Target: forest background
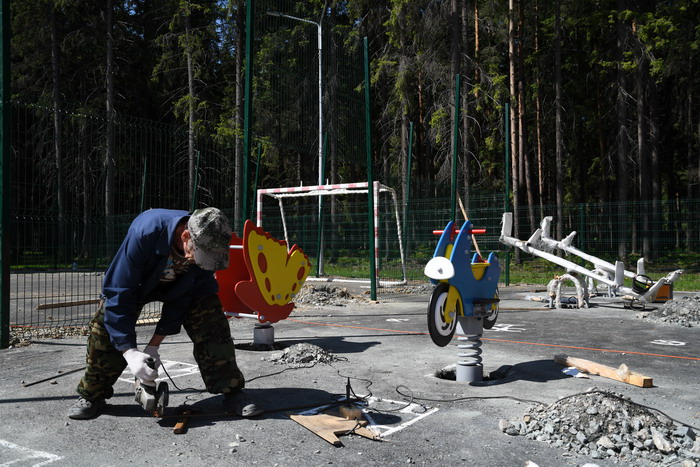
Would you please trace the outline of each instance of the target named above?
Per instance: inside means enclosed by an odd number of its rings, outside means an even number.
[[[187,140],[178,147],[186,164],[186,178],[179,185],[186,198],[159,202],[180,207],[222,200],[215,194],[194,201],[200,151],[205,144],[218,145],[229,159],[217,169],[228,181],[226,206],[237,224],[249,215],[243,206],[246,156],[244,147],[246,47],[252,52],[252,149],[258,148],[257,187],[315,185],[319,174],[316,89],[316,23],[327,49],[322,61],[322,113],[329,136],[326,180],[336,184],[367,179],[363,126],[361,38],[369,39],[371,86],[371,168],[377,180],[396,189],[406,205],[409,195],[430,207],[449,197],[453,157],[457,157],[457,185],[468,211],[478,218],[479,199],[491,196],[502,213],[504,191],[516,214],[516,234],[528,235],[545,215],[554,215],[557,236],[564,236],[577,219],[573,206],[596,205],[599,236],[609,232],[612,255],[624,260],[639,254],[650,260],[668,253],[695,251],[700,245],[700,105],[700,5],[698,0],[658,1],[625,0],[393,1],[257,1],[253,4],[230,0],[11,0],[12,99],[18,129],[14,137],[13,210],[18,219],[42,213],[60,225],[75,216],[85,225],[84,235],[61,231],[53,239],[72,236],[79,245],[64,253],[68,259],[87,258],[89,216],[131,217],[136,213],[140,173],[145,172],[143,152],[132,160],[118,152],[119,129],[125,126],[183,132]],[[253,11],[252,43],[246,43],[246,7]],[[26,264],[32,248],[17,248],[16,264]],[[83,152],[66,149],[74,140],[90,147]],[[358,95],[343,101],[339,97],[343,85]],[[348,207],[332,204],[335,216]],[[274,12],[308,21],[289,21]]]

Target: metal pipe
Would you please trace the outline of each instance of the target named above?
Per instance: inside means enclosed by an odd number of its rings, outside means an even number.
[[[369,248],[371,291],[370,289],[370,300],[377,300],[377,282],[376,265],[374,253],[375,247],[375,230],[377,226],[374,225],[374,195],[368,187],[373,186],[372,155],[371,124],[370,76],[369,69],[369,53],[368,38],[364,36],[363,40],[364,58],[364,87],[365,109],[365,126],[366,130],[365,145],[367,161],[368,204],[368,216],[369,230],[368,234]]]
[[[460,93],[461,75],[456,73],[455,96],[455,100],[454,105],[455,107],[453,123],[453,140],[452,163],[451,204],[451,215],[450,219],[454,222],[456,218],[457,176],[457,168],[459,131],[460,111]]]

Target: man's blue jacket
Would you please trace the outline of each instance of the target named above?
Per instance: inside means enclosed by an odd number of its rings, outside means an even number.
[[[189,216],[188,211],[160,209],[152,209],[142,213],[134,219],[121,246],[105,274],[102,292],[105,299],[105,326],[109,333],[112,344],[120,351],[136,347],[136,335],[135,326],[142,306],[149,300],[153,300],[153,293],[158,285],[171,250],[177,225],[184,218]],[[218,292],[218,286],[212,271],[206,271],[192,264],[185,273],[181,274],[165,293],[157,298],[163,302],[161,317],[156,327],[155,334],[170,335],[179,333],[182,322],[191,303],[195,298],[214,295]]]

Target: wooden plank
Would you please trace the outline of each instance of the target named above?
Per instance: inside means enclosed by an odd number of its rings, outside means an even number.
[[[624,363],[617,368],[611,367],[587,360],[568,356],[563,354],[557,354],[554,358],[555,362],[561,365],[569,367],[574,367],[586,373],[594,375],[599,375],[611,379],[646,388],[653,386],[653,378],[631,371]]]
[[[100,299],[89,299],[87,300],[76,301],[68,302],[55,303],[45,304],[40,304],[37,306],[37,310],[41,310],[57,308],[76,306],[88,305],[95,304],[99,303]]]
[[[351,432],[360,435],[369,439],[378,439],[378,435],[369,429],[363,428],[369,423],[365,420],[349,420],[341,417],[324,414],[316,415],[290,415],[290,418],[335,446],[343,445],[337,436]]]
[[[173,434],[182,434],[186,433],[187,429],[187,423],[191,414],[192,414],[192,409],[186,409],[182,411],[180,418],[176,424],[173,429]]]

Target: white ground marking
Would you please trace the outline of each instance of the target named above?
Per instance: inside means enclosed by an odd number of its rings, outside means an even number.
[[[511,324],[496,324],[489,330],[491,331],[504,332],[522,332],[526,330],[525,328],[521,328],[515,327],[517,325]]]
[[[62,459],[62,457],[51,453],[29,449],[9,442],[4,440],[0,439],[0,457],[4,459],[0,465],[1,467],[9,466],[15,464],[20,465],[32,465],[32,467],[40,467]],[[26,463],[31,460],[36,460],[36,463]],[[10,457],[14,458],[11,460],[6,460]]]
[[[392,318],[385,320],[388,322],[407,322],[410,320],[408,319]]]
[[[396,433],[438,411],[438,408],[429,409],[424,412],[420,413],[415,412],[416,409],[425,410],[425,407],[414,403],[412,403],[401,409],[399,413],[410,415],[414,417],[396,426],[377,425],[370,413],[365,411],[365,416],[369,423],[369,427],[379,434],[383,438],[391,434]],[[394,401],[385,399],[381,399],[382,402],[387,402],[399,405],[405,404],[405,402],[399,401]],[[381,400],[370,396],[368,400],[370,404]]]
[[[685,342],[669,340],[659,340],[661,339],[657,340],[651,341],[652,344],[670,346],[683,346],[687,344]]]
[[[409,426],[438,411],[438,408],[429,409],[424,412],[416,413],[416,410],[425,410],[425,407],[414,403],[412,403],[399,410],[399,413],[405,414],[413,417],[402,423],[396,426],[378,425],[366,408],[362,410],[368,422],[367,428],[372,430],[377,433],[380,437],[385,437],[393,433],[400,431]],[[324,411],[335,406],[333,405],[326,405],[304,411],[299,413],[299,415],[314,415]],[[365,400],[370,404],[378,401],[395,404],[399,406],[405,405],[406,401],[396,401],[385,399],[379,399],[371,397]]]
[[[162,360],[163,366],[172,379],[199,373],[199,369],[197,365],[188,363],[179,362],[164,360]],[[134,378],[132,373],[127,367],[118,380],[131,384],[133,384]],[[162,367],[159,371],[159,378],[155,381],[167,381],[169,379]]]

